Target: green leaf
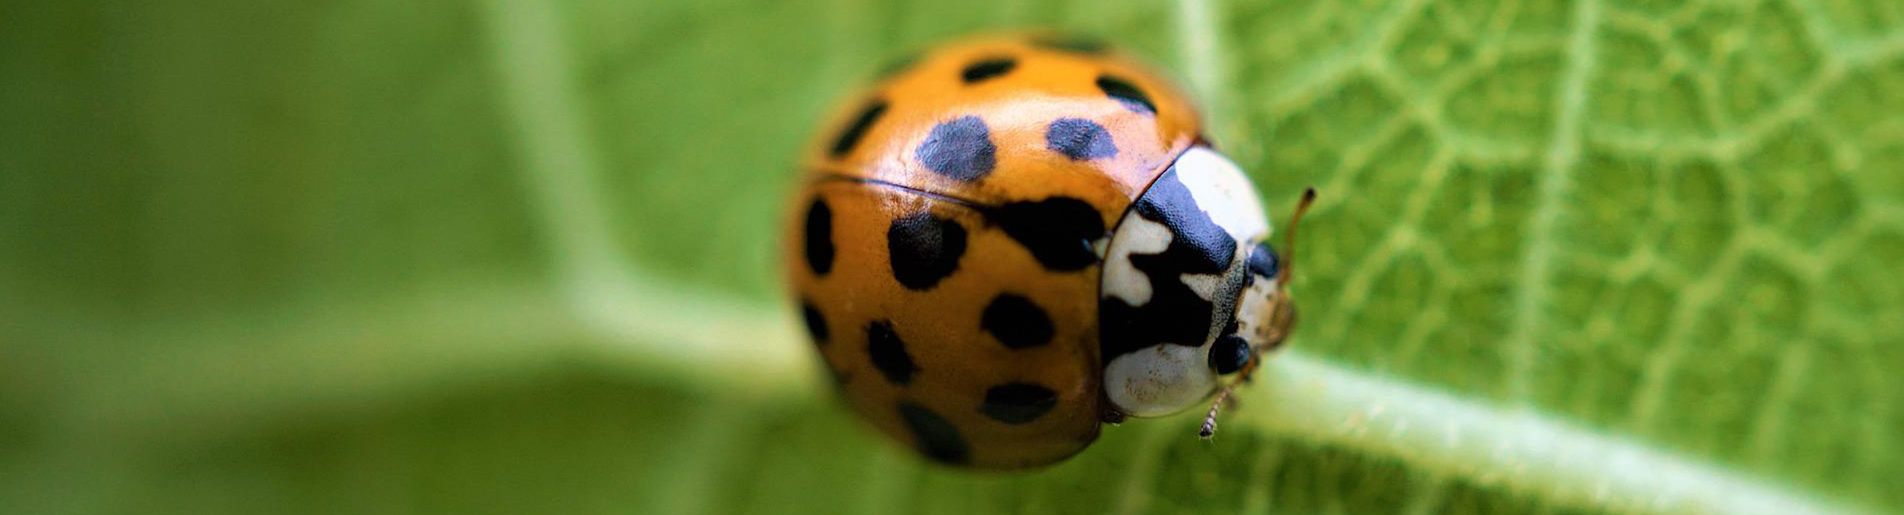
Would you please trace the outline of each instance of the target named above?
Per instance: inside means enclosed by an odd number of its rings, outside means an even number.
[[[0,340],[0,511],[11,513],[315,512],[990,513],[1691,513],[1904,512],[1904,146],[1904,8],[1887,0],[1767,0],[1689,3],[1622,0],[979,1],[958,3],[537,0],[208,2],[60,2],[7,8],[0,50]],[[1305,227],[1298,289],[1305,318],[1289,352],[1276,356],[1209,443],[1194,437],[1197,414],[1121,424],[1075,460],[1027,475],[976,474],[930,467],[861,426],[828,393],[778,291],[776,229],[797,154],[825,110],[889,61],[960,33],[1044,25],[1104,36],[1150,58],[1202,97],[1215,139],[1252,173],[1278,215],[1310,184],[1323,196]]]

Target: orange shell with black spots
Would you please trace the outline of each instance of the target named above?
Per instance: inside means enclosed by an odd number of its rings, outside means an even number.
[[[1096,439],[1101,421],[1112,418],[1102,394],[1097,320],[1100,266],[1109,231],[1147,186],[1181,153],[1200,140],[1201,124],[1189,100],[1162,77],[1120,54],[1026,35],[969,40],[937,48],[845,103],[804,159],[804,174],[785,226],[787,277],[816,346],[849,406],[879,430],[938,462],[981,468],[1012,469],[1051,464],[1076,454]]]

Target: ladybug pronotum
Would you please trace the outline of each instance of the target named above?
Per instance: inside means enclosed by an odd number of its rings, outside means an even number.
[[[1213,149],[1189,100],[1156,74],[1103,48],[1026,35],[974,39],[937,48],[850,102],[810,154],[785,227],[789,282],[806,326],[845,399],[863,419],[934,461],[977,468],[1012,469],[1052,464],[1075,454],[1095,440],[1101,423],[1175,413],[1230,392],[1288,335],[1294,319],[1283,259],[1265,242],[1271,230],[1252,184],[1236,165]],[[1217,408],[1212,406],[1203,434],[1211,432]]]

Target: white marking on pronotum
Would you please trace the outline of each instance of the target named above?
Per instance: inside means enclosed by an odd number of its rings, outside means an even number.
[[[1201,347],[1167,344],[1160,344],[1118,356],[1107,365],[1104,372],[1105,389],[1110,401],[1131,416],[1146,417],[1166,415],[1180,411],[1205,399],[1215,387],[1216,379],[1207,362],[1207,346]]]
[[[1232,161],[1207,147],[1199,146],[1187,150],[1175,163],[1179,182],[1184,185],[1200,209],[1209,215],[1212,221],[1241,243],[1266,237],[1269,229],[1265,212],[1249,179]]]
[[[1131,260],[1132,254],[1158,254],[1164,252],[1174,237],[1166,226],[1131,213],[1124,216],[1111,240],[1106,263],[1101,276],[1103,295],[1107,297],[1116,297],[1134,306],[1140,306],[1149,302],[1153,293],[1150,277],[1135,268]]]

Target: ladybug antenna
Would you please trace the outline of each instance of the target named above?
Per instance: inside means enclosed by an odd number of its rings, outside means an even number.
[[[1219,412],[1219,408],[1231,393],[1234,388],[1233,384],[1222,389],[1216,397],[1200,428],[1199,435],[1202,439],[1208,440],[1212,437],[1216,429],[1216,420]]]
[[[1301,219],[1312,205],[1317,195],[1316,190],[1312,187],[1306,188],[1290,220],[1285,245],[1285,253],[1282,257],[1282,265],[1277,282],[1278,289],[1285,289],[1291,279],[1296,255],[1297,228]]]

